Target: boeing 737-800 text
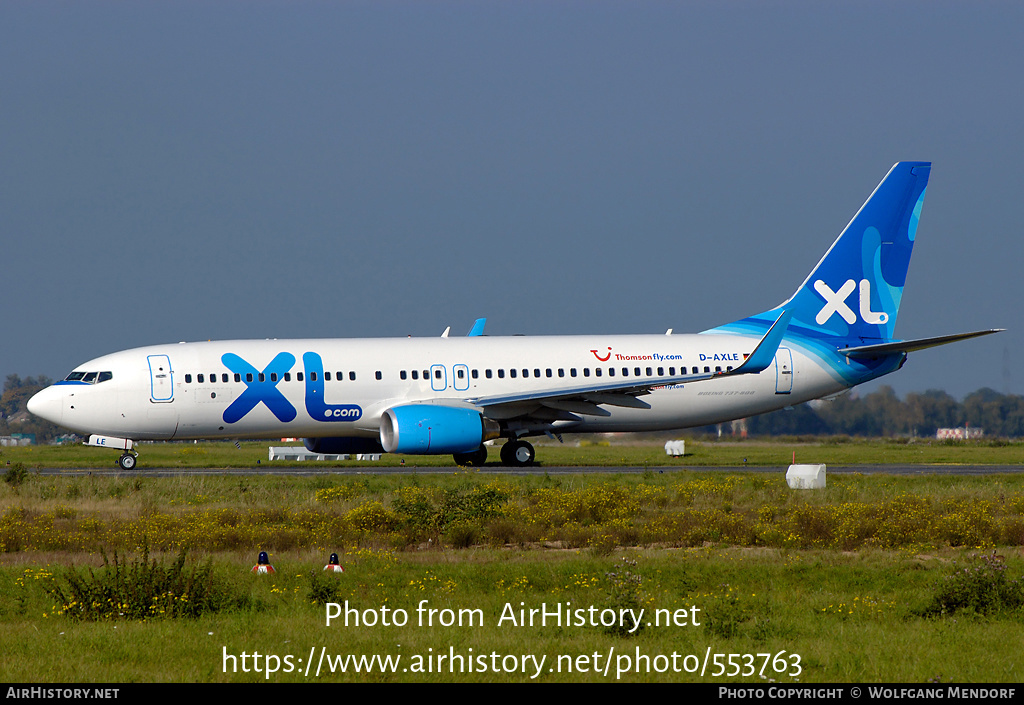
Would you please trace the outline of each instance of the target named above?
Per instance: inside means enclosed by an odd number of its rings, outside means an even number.
[[[307,448],[320,452],[385,452],[408,454],[453,454],[458,463],[480,465],[487,459],[486,440],[506,438],[499,455],[506,466],[532,463],[535,449],[524,438],[548,434],[675,429],[705,425],[756,415],[836,393],[900,369],[911,351],[995,332],[990,330],[917,340],[896,340],[894,329],[930,171],[929,162],[902,162],[896,163],[791,298],[768,311],[694,335],[496,337],[482,336],[482,320],[467,337],[226,341],[158,345],[115,353],[89,361],[29,400],[31,413],[91,437],[89,443],[123,449],[119,462],[124,469],[134,467],[138,440],[304,437]]]

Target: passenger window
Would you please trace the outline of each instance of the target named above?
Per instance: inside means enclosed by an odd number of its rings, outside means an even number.
[[[704,368],[704,373],[710,373],[710,367],[706,366]]]
[[[492,378],[492,370],[490,369],[486,369],[485,372],[485,376],[488,380]]]
[[[652,368],[648,367],[647,369],[646,367],[646,375],[649,376],[653,376],[653,372]]]
[[[251,373],[246,373],[246,381],[250,383],[253,382],[253,374]]]
[[[457,371],[457,375],[458,379],[464,379],[464,370],[462,369],[458,369]]]
[[[234,380],[236,383],[241,382],[241,374],[239,373],[234,373]]]
[[[434,377],[438,380],[442,378],[442,375],[441,370],[435,370]]]
[[[497,374],[498,374],[498,378],[504,378],[505,374],[505,373],[504,369],[498,369]]]
[[[560,378],[564,378],[565,377],[565,373],[564,369],[560,368],[558,370],[558,375]]]
[[[278,380],[277,373],[271,373],[271,382],[277,382]],[[211,381],[215,381],[215,376],[211,376]]]
[[[418,372],[419,371],[413,370],[411,374],[412,374],[412,379],[414,380],[418,380],[419,377]]]
[[[471,373],[472,378],[474,379],[478,379],[479,373],[478,369],[473,369]]]
[[[222,373],[222,383],[228,383],[229,379],[227,373]],[[290,373],[285,373],[285,381],[289,381],[290,377]]]
[[[603,372],[602,368],[595,368],[595,376],[597,377],[601,377],[603,373]]]
[[[264,383],[266,380],[265,375],[266,374],[262,372],[258,374],[258,379],[260,383]]]
[[[402,380],[406,380],[407,378],[407,373],[405,370],[401,370],[403,371],[400,371],[400,379]]]
[[[286,382],[290,382],[291,380],[291,376],[290,372],[286,372],[285,374],[284,372],[284,381]],[[227,382],[227,375],[224,375],[224,381]]]
[[[583,371],[583,376],[586,377],[590,377],[590,369],[588,368],[584,368]]]
[[[185,382],[186,384],[190,384],[192,382],[192,378],[191,374],[186,374],[185,377]]]
[[[356,380],[356,372],[352,370],[349,374],[349,378],[351,382]]]
[[[664,376],[664,368],[660,367],[658,369],[658,376]],[[648,368],[648,374],[650,374],[650,368]]]
[[[378,380],[382,380],[382,372],[380,371],[376,371],[375,374],[375,379]]]
[[[511,368],[509,372],[511,378],[516,378],[517,374],[517,370],[515,368]]]
[[[299,383],[304,381],[304,373],[302,372],[297,372],[296,375],[296,379]]]
[[[324,375],[324,380],[327,381],[331,381],[331,373],[325,370]]]
[[[204,375],[200,373],[200,374],[197,375],[197,381],[198,383],[202,383],[206,380],[204,380]]]
[[[570,368],[570,376],[574,378],[577,377],[577,372],[576,368]]]
[[[539,378],[541,377],[541,373],[539,368],[535,368],[534,371],[534,377]],[[550,372],[549,370],[549,375],[547,376],[550,376]]]

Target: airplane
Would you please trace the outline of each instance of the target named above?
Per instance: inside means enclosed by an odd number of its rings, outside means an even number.
[[[79,365],[66,378],[36,393],[27,405],[32,414],[90,437],[86,444],[122,450],[118,463],[126,471],[136,466],[138,440],[302,437],[308,450],[320,453],[452,454],[459,465],[481,466],[488,460],[487,441],[504,438],[499,455],[503,466],[524,466],[535,462],[535,448],[526,438],[546,435],[561,440],[564,433],[657,431],[709,425],[763,413],[830,396],[900,369],[910,352],[1001,331],[992,329],[914,340],[896,339],[894,330],[932,163],[902,161],[894,165],[792,296],[770,310],[692,335],[612,335],[501,337],[483,335],[485,318],[477,320],[468,336],[427,338],[243,340],[155,345],[110,354]]]

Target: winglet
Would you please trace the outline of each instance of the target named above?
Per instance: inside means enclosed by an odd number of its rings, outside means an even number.
[[[483,335],[484,329],[486,322],[487,318],[478,318],[475,322],[471,329],[467,335],[467,337],[478,337]]]
[[[792,310],[786,308],[757,345],[754,350],[741,365],[730,371],[721,373],[723,375],[732,375],[758,373],[771,366],[793,314]]]

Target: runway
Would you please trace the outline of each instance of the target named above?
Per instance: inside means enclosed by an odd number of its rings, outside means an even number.
[[[297,477],[331,475],[413,475],[466,473],[501,476],[620,474],[642,474],[646,472],[661,474],[688,472],[712,474],[745,473],[776,473],[784,475],[788,466],[599,466],[549,466],[539,465],[522,468],[513,468],[497,465],[486,465],[482,467],[391,466],[327,467],[305,467],[297,464],[289,466],[258,466],[247,468],[150,468],[138,467],[132,471],[93,468],[81,469],[63,469],[55,468],[34,470],[37,474],[69,477],[92,476],[137,477],[210,476],[293,476]],[[828,474],[848,475],[853,474],[931,475],[968,476],[1024,473],[1024,465],[836,465],[825,468]]]

